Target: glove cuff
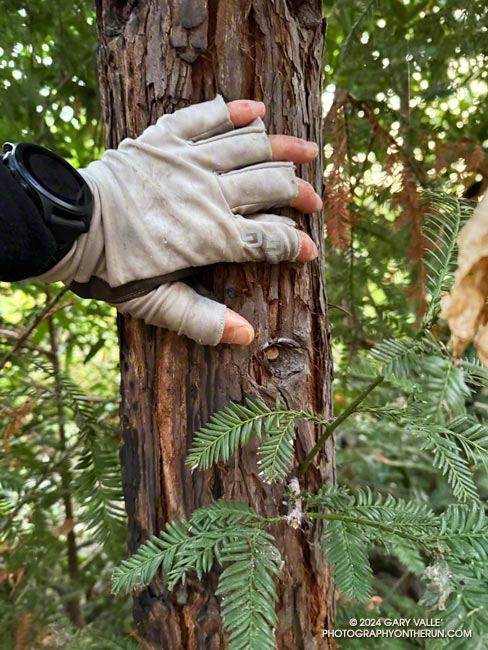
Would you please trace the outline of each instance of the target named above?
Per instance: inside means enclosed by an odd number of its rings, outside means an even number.
[[[102,220],[99,191],[95,179],[87,172],[89,168],[78,170],[87,183],[94,197],[94,209],[89,232],[80,236],[69,250],[58,263],[42,275],[36,276],[37,280],[48,282],[61,281],[65,284],[69,284],[74,281],[87,282],[92,276],[101,272],[104,247],[102,231]]]

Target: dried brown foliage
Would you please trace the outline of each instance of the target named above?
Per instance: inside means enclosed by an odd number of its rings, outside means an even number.
[[[426,273],[423,261],[423,256],[427,243],[423,230],[425,210],[421,202],[418,185],[414,175],[409,167],[408,162],[402,159],[399,173],[400,191],[392,195],[392,207],[399,210],[399,214],[394,224],[396,228],[409,227],[410,237],[409,257],[417,266],[417,283],[408,290],[408,294],[417,304],[417,323],[420,323],[427,308],[426,285]]]
[[[418,304],[418,321],[421,321],[427,305],[425,286],[425,270],[422,260],[426,244],[423,233],[424,211],[420,198],[419,188],[414,171],[414,162],[387,128],[383,127],[372,109],[365,103],[344,90],[338,90],[325,121],[326,136],[332,146],[332,170],[325,180],[324,203],[327,213],[327,236],[334,246],[344,251],[351,243],[351,227],[358,219],[352,204],[353,199],[349,174],[348,141],[348,116],[354,112],[362,114],[369,122],[372,132],[370,144],[370,151],[375,142],[379,142],[385,153],[383,168],[391,181],[392,193],[392,208],[398,210],[398,216],[395,223],[396,228],[409,227],[411,240],[409,252],[410,259],[418,265],[417,283],[408,293]]]
[[[17,407],[5,407],[0,410],[0,418],[8,418],[9,421],[4,431],[3,442],[4,448],[8,451],[11,438],[15,435],[25,422],[25,421],[32,412],[37,404],[37,399],[28,399],[19,406]]]
[[[422,232],[424,211],[421,204],[418,186],[414,175],[407,165],[403,164],[399,173],[401,190],[392,196],[392,207],[399,210],[399,214],[395,222],[395,227],[399,229],[405,226],[410,227],[411,237],[411,243],[409,253],[411,259],[416,262],[421,260],[425,246],[425,241]]]
[[[485,154],[479,142],[467,138],[463,138],[457,141],[451,142],[436,141],[435,146],[435,169],[439,174],[444,168],[448,168],[451,164],[460,159],[464,159],[467,172],[482,172],[485,167]]]
[[[22,616],[18,622],[16,627],[15,646],[15,650],[26,650],[32,626],[33,618],[32,614],[27,613]]]
[[[487,303],[488,291],[488,193],[477,207],[468,223],[462,229],[458,239],[458,267],[456,271],[454,285],[450,293],[442,299],[442,316],[448,321],[451,331],[451,346],[455,355],[460,355],[468,344],[473,341],[480,359],[484,365],[488,366],[488,307]]]
[[[75,520],[72,518],[66,518],[64,522],[56,528],[53,532],[53,536],[58,537],[61,535],[64,535],[68,533],[72,530],[73,530],[75,524]]]
[[[425,245],[422,230],[424,211],[420,200],[419,187],[408,156],[390,132],[381,125],[377,117],[368,105],[357,99],[345,90],[338,90],[325,122],[326,134],[331,142],[333,149],[332,159],[333,168],[327,179],[324,200],[328,213],[327,229],[328,237],[334,245],[343,249],[350,245],[351,227],[354,221],[351,191],[348,169],[347,109],[351,108],[357,111],[362,111],[372,127],[372,144],[376,139],[385,149],[384,170],[394,180],[393,185],[399,189],[392,196],[392,207],[400,211],[395,225],[400,228],[408,224],[412,234],[410,256],[413,261],[420,262]]]
[[[325,127],[328,135],[332,136],[333,153],[331,160],[333,168],[326,180],[323,198],[327,216],[327,235],[332,245],[342,250],[346,249],[350,246],[351,238],[352,212],[350,208],[352,200],[348,170],[348,149],[346,115],[346,103],[348,96],[345,91],[339,91],[336,95],[334,102],[326,118]]]

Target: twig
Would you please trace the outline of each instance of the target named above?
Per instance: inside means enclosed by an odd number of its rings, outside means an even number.
[[[6,364],[23,345],[28,338],[35,329],[50,313],[55,304],[62,298],[69,289],[68,287],[64,287],[50,300],[49,300],[44,308],[31,324],[24,331],[19,337],[14,345],[0,362],[0,372],[4,368]]]
[[[370,384],[366,388],[336,419],[331,422],[324,425],[324,432],[319,438],[316,444],[307,455],[298,469],[298,474],[303,475],[308,469],[312,460],[321,449],[325,442],[338,427],[352,414],[357,410],[357,408],[372,391],[384,380],[384,376],[379,376]]]
[[[21,333],[5,328],[0,328],[0,338],[11,339],[18,341],[21,335]],[[28,342],[24,342],[22,347],[24,347],[27,349],[35,351],[50,357],[52,352],[44,348]]]
[[[365,517],[353,516],[347,514],[333,513],[310,512],[306,512],[306,516],[315,519],[322,519],[330,521],[338,520],[346,523],[350,523],[376,528],[376,529],[391,533],[392,531],[392,527],[385,523],[378,521],[369,519]],[[418,538],[402,527],[401,533],[404,537],[413,541],[417,541]]]

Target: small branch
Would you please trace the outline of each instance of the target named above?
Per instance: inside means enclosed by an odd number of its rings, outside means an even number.
[[[305,474],[309,467],[312,460],[321,449],[325,442],[340,425],[352,414],[357,410],[357,408],[376,387],[383,382],[384,378],[383,376],[379,376],[370,384],[366,388],[350,405],[350,406],[341,413],[336,419],[329,423],[324,424],[324,431],[315,445],[307,455],[298,469],[298,474],[302,475]]]
[[[378,521],[373,521],[364,517],[360,517],[337,513],[306,512],[304,516],[316,519],[322,519],[330,521],[338,520],[347,523],[351,523],[360,526],[366,526],[389,533],[396,533],[418,543],[422,541],[417,536],[413,535],[405,528],[395,530],[395,529],[388,525]]]
[[[6,355],[0,362],[0,372],[4,368],[7,362],[10,361],[17,351],[22,347],[23,347],[25,342],[38,325],[49,315],[54,306],[65,294],[70,289],[67,287],[63,287],[52,299],[48,301],[44,308],[31,324],[24,331],[13,346]]]
[[[331,309],[333,308],[341,311],[350,317],[352,317],[352,315],[350,311],[343,307],[339,305],[335,304],[329,302],[328,305],[329,309]]]
[[[5,328],[0,328],[0,338],[11,339],[17,342],[22,335],[22,334],[14,330],[9,329]],[[50,358],[52,353],[48,350],[40,346],[38,346],[28,342],[24,342],[22,346],[27,349],[35,351],[45,355]]]

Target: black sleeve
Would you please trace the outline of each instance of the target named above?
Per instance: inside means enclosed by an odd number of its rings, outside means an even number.
[[[37,207],[12,176],[4,164],[0,163],[0,280],[5,281],[21,280],[38,275],[46,271],[55,264],[56,242],[51,232],[46,226]]]

